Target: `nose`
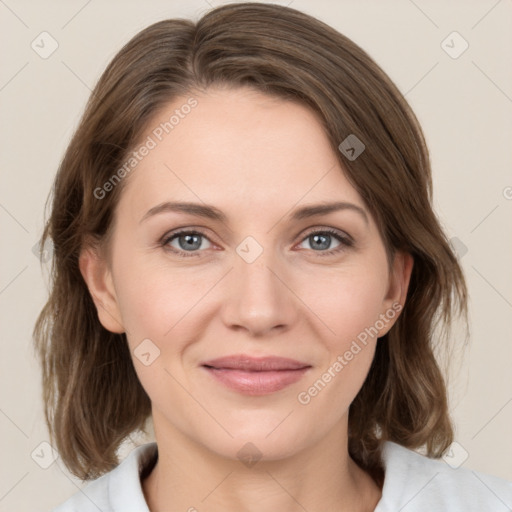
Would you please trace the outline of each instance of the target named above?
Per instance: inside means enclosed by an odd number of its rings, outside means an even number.
[[[298,301],[293,292],[293,285],[290,270],[285,268],[284,263],[279,264],[277,258],[273,258],[270,250],[263,250],[256,260],[250,263],[236,255],[233,269],[229,274],[229,281],[222,310],[223,321],[231,330],[246,331],[252,336],[259,337],[268,335],[275,331],[282,331],[290,328],[298,317]]]

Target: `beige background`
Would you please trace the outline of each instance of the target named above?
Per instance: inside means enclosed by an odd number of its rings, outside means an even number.
[[[319,17],[361,45],[386,71],[405,94],[422,123],[431,152],[435,182],[435,207],[450,237],[457,237],[460,257],[468,279],[471,298],[471,349],[451,386],[451,406],[457,429],[457,443],[452,459],[466,467],[512,480],[512,343],[511,336],[512,302],[512,170],[512,4],[511,0],[435,1],[416,0],[372,1],[288,0],[281,2]],[[58,164],[91,89],[108,62],[127,40],[151,22],[172,17],[197,17],[222,2],[201,0],[187,1],[47,1],[0,0],[2,64],[0,68],[1,136],[1,161],[0,214],[2,249],[0,272],[0,307],[2,318],[0,421],[1,436],[0,511],[50,510],[83,486],[66,472],[59,459],[45,470],[30,455],[52,453],[41,443],[49,440],[43,421],[40,391],[40,372],[32,351],[31,331],[46,294],[45,282],[33,248],[42,232],[44,204]],[[440,43],[456,30],[470,46],[458,59],[447,54]],[[56,51],[44,60],[30,45],[45,30],[59,43]],[[463,41],[452,36],[447,41],[452,53],[462,48]],[[123,455],[133,446],[126,444]]]

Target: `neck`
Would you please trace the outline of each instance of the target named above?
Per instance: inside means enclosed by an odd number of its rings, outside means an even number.
[[[178,430],[166,431],[164,435],[154,429],[158,447],[158,461],[148,477],[142,483],[145,498],[151,512],[162,512],[172,510],[190,510],[235,512],[241,510],[252,512],[264,510],[279,510],[283,512],[302,512],[306,510],[369,512],[373,512],[381,496],[381,486],[351,459],[348,453],[345,427],[337,430],[306,449],[279,460],[267,460],[264,456],[256,462],[244,464],[240,460],[224,457],[198,444]]]

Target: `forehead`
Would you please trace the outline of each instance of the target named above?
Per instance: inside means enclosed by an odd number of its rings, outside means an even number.
[[[264,210],[276,213],[301,201],[307,202],[332,199],[350,201],[363,206],[361,198],[345,177],[342,169],[316,114],[304,105],[263,94],[250,89],[216,89],[177,98],[160,109],[149,123],[139,145],[146,143],[151,149],[142,157],[129,177],[120,203],[130,202],[130,209],[141,213],[159,202],[172,200],[197,201],[218,205],[234,212],[251,211],[260,213]]]

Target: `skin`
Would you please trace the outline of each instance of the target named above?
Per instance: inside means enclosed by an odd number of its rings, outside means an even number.
[[[138,165],[126,180],[117,208],[112,236],[106,249],[83,248],[80,269],[96,304],[100,321],[109,331],[126,333],[137,375],[151,400],[159,460],[149,477],[141,483],[151,512],[175,510],[223,511],[373,511],[381,496],[381,488],[348,456],[347,411],[367,375],[379,337],[387,333],[398,314],[305,406],[298,401],[298,393],[306,391],[348,349],[359,333],[370,327],[395,303],[404,304],[412,266],[411,255],[396,252],[390,273],[385,248],[375,222],[357,191],[348,183],[316,115],[306,107],[243,88],[232,90],[213,89],[193,95],[199,103]],[[202,361],[238,353],[291,357],[313,366],[301,380],[280,391],[261,396],[247,396],[222,386],[201,368]],[[142,219],[150,209],[167,201],[186,201],[215,206],[227,216],[225,223],[169,210]],[[367,217],[350,208],[296,221],[288,219],[295,209],[305,205],[340,200],[363,208]],[[165,245],[160,239],[177,228],[200,229],[206,236],[197,238],[192,258],[173,253],[171,248],[186,254],[186,239],[176,237]],[[161,354],[147,367],[132,352],[145,338],[159,348]],[[251,264],[241,257],[235,249],[250,235],[264,250]],[[188,99],[180,97],[157,113],[142,141]],[[249,468],[236,454],[249,441],[260,451],[261,459]],[[328,227],[354,239],[351,247],[331,236],[316,242],[309,234]],[[336,254],[322,256],[325,251],[341,248]]]

